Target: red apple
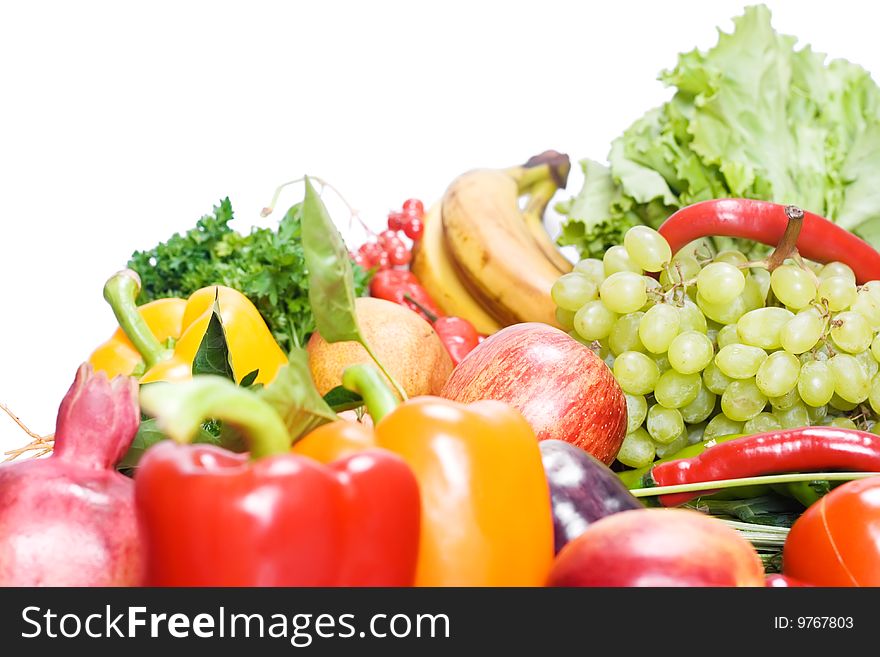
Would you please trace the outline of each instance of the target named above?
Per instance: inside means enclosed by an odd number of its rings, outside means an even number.
[[[586,346],[556,328],[540,323],[523,323],[510,326],[490,336],[470,352],[455,369],[440,392],[442,397],[465,403],[488,398],[503,401],[518,409],[530,423],[539,440],[558,439],[574,444],[608,465],[613,461],[625,436],[627,420],[625,396],[607,365]]]
[[[548,582],[550,586],[630,587],[635,586],[711,586],[715,587],[746,586],[764,587],[765,575],[760,558],[752,546],[735,531],[718,520],[690,510],[652,508],[627,511],[605,517],[591,525],[579,536],[564,547],[555,561]]]

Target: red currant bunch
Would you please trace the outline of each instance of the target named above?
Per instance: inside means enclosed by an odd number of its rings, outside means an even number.
[[[424,214],[424,205],[419,199],[408,199],[403,204],[401,209],[390,212],[387,221],[387,230],[383,231],[372,240],[361,245],[356,253],[352,254],[353,261],[367,269],[374,268],[382,270],[394,267],[405,267],[410,263],[412,255],[411,250],[398,233],[402,231],[406,237],[414,242],[420,239],[424,230],[423,220]]]

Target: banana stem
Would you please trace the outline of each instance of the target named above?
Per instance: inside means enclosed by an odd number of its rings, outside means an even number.
[[[548,204],[555,194],[558,188],[554,180],[548,178],[548,180],[535,184],[532,190],[526,205],[523,211],[523,215],[542,217]]]

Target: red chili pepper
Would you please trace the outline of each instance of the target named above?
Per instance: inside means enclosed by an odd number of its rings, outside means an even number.
[[[789,223],[791,206],[756,200],[735,198],[704,201],[682,208],[669,217],[659,229],[675,253],[689,243],[702,237],[720,236],[744,238],[774,246],[780,243]],[[880,253],[867,243],[843,228],[816,214],[803,212],[803,224],[796,242],[797,251],[804,257],[820,262],[840,261],[851,267],[859,284],[880,278]]]
[[[376,273],[370,283],[370,292],[373,297],[385,299],[408,307],[431,323],[435,317],[442,316],[442,312],[437,306],[412,272],[408,270],[388,269]]]
[[[438,317],[432,325],[445,346],[456,367],[470,351],[479,344],[479,335],[475,328],[469,321],[459,317],[446,316],[448,317]]]
[[[880,472],[880,436],[867,432],[837,427],[811,426],[751,435],[715,445],[696,457],[657,463],[645,477],[646,484],[658,486],[668,486],[789,472],[807,472],[827,469]],[[693,492],[661,495],[658,500],[665,506],[676,506],[702,495],[708,495],[715,491]]]
[[[810,587],[810,585],[788,576],[774,573],[766,575],[765,580],[765,586],[769,588],[781,588],[804,587]]]
[[[465,356],[480,343],[480,335],[469,321],[461,317],[449,316],[439,316],[431,312],[414,299],[407,295],[407,300],[418,307],[422,315],[427,317],[444,345],[456,367]]]

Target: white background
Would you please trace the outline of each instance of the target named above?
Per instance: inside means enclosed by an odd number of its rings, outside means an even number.
[[[746,3],[734,1],[590,2],[583,0],[370,2],[89,2],[3,2],[0,6],[0,398],[37,432],[52,432],[56,409],[80,362],[115,329],[114,318],[100,295],[104,279],[125,264],[129,254],[189,228],[223,196],[231,197],[239,230],[276,221],[258,217],[277,184],[308,173],[330,180],[371,223],[380,224],[388,211],[410,196],[435,201],[455,174],[477,166],[509,166],[550,147],[580,158],[605,159],[610,142],[644,112],[670,96],[655,76],[676,63],[676,53],[716,43],[716,26],[728,31]],[[833,57],[846,57],[880,76],[879,12],[870,1],[770,2],[776,28]],[[0,449],[25,442],[25,436],[6,417],[0,417]],[[576,193],[581,177],[572,175],[568,192]],[[281,199],[286,208],[301,192],[296,190]]]

